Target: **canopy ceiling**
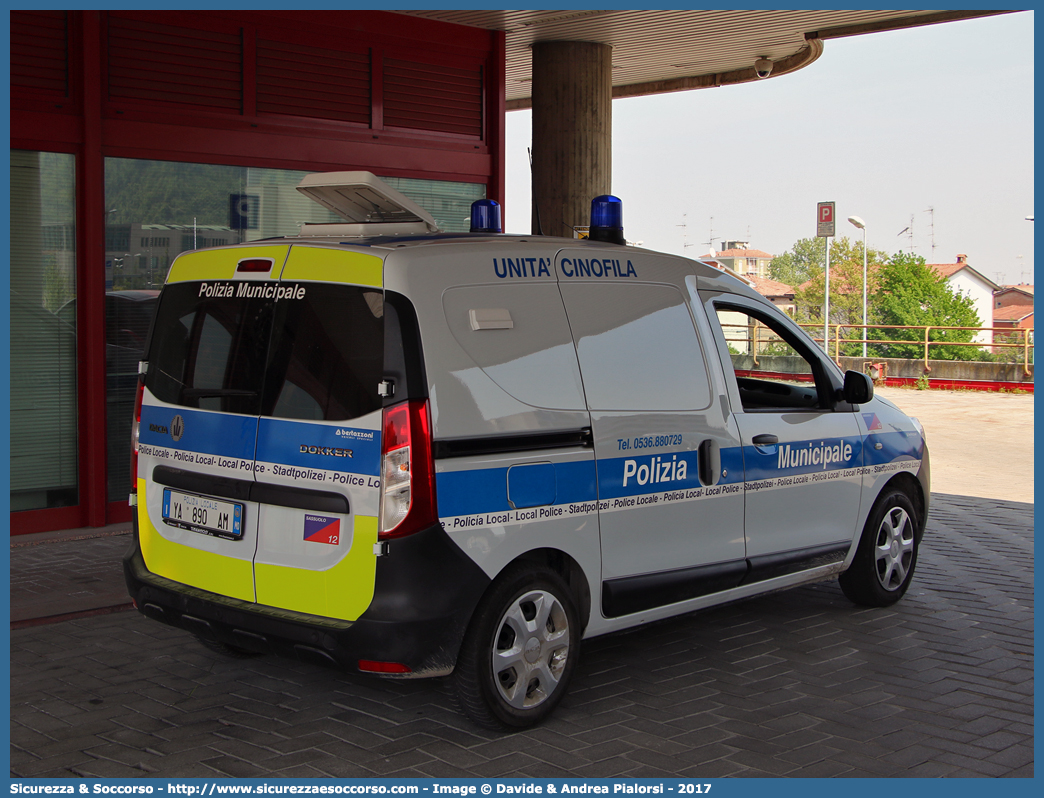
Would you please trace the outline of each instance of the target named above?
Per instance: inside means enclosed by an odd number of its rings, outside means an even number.
[[[506,33],[506,93],[508,110],[531,106],[531,44],[540,41],[589,41],[610,44],[613,49],[613,97],[623,97],[709,87],[755,80],[753,61],[763,57],[773,61],[772,78],[799,69],[813,62],[822,52],[824,41],[829,39],[990,15],[995,11],[841,10],[699,10],[677,11],[643,10],[413,10],[399,13]]]

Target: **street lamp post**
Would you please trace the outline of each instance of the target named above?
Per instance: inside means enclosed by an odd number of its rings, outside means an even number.
[[[863,293],[862,304],[863,346],[862,355],[864,359],[867,358],[867,300],[867,261],[866,238],[866,227],[864,222],[859,216],[849,216],[848,221],[863,232]]]

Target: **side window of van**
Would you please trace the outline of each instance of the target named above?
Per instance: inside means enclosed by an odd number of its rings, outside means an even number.
[[[562,300],[555,282],[498,285],[464,286],[447,290],[443,296],[445,315],[452,335],[482,373],[515,399],[536,407],[561,410],[581,410],[585,407],[581,379]],[[459,379],[469,380],[471,375],[457,374]]]
[[[579,358],[588,404],[591,410],[608,411],[673,410],[702,410],[710,405],[711,395],[704,357],[689,310],[680,291],[671,285],[563,283],[562,289]]]
[[[817,380],[821,382],[821,367],[815,356],[805,350],[784,327],[767,315],[754,314],[742,308],[730,306],[716,306],[716,313],[731,359],[744,411],[773,410],[813,410],[826,407],[827,403],[817,385]]]

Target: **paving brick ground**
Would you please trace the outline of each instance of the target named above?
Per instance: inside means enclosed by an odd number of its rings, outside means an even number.
[[[121,559],[131,544],[130,523],[114,527],[55,535],[30,535],[14,538],[11,547],[10,575],[11,619],[13,623],[129,604],[129,599],[123,577]]]
[[[633,632],[587,641],[571,692],[547,724],[521,734],[503,735],[479,731],[455,710],[447,682],[380,682],[275,657],[232,662],[213,655],[184,634],[126,612],[12,631],[11,771],[14,776],[180,777],[251,776],[543,777],[906,776],[1033,776],[1033,504],[936,494],[915,582],[904,600],[889,610],[855,609],[833,583],[811,586],[648,626]]]

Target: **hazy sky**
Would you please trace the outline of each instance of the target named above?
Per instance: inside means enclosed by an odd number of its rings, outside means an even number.
[[[1034,132],[1033,127],[1034,13],[1021,13],[826,41],[823,55],[813,64],[792,74],[736,86],[613,100],[613,192],[623,200],[625,237],[652,249],[697,257],[725,239],[750,241],[751,246],[776,255],[789,249],[797,239],[815,236],[816,202],[836,201],[837,235],[861,239],[862,233],[846,221],[853,214],[867,222],[867,246],[891,252],[911,249],[909,233],[898,234],[913,222],[912,251],[935,263],[955,262],[958,252],[989,279],[1002,283],[1033,282],[1033,214]],[[530,232],[530,182],[527,152],[531,136],[531,112],[507,113],[506,231]],[[931,213],[934,207],[934,256]]]

